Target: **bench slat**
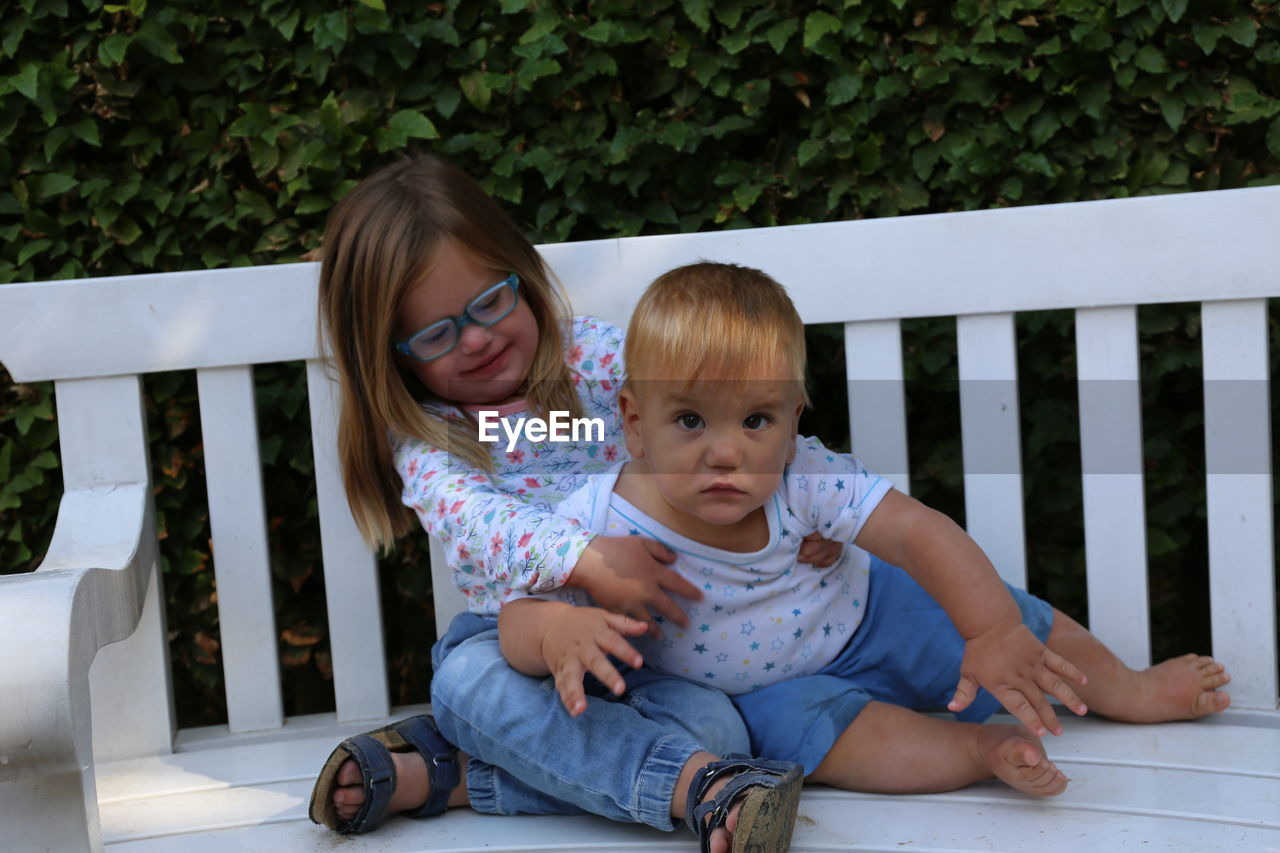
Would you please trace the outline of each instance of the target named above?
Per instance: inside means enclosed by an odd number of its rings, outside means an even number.
[[[1109,308],[1079,309],[1075,312],[1086,569],[1090,629],[1130,667],[1145,668],[1151,663],[1147,577],[1147,557],[1137,322],[1137,313],[1134,305]]]
[[[1211,625],[1215,657],[1228,660],[1233,677],[1229,690],[1237,707],[1277,709],[1277,665],[1273,536],[1267,305],[1265,299],[1202,304],[1202,333],[1205,401],[1206,489],[1209,548]]]
[[[250,366],[199,369],[197,375],[210,516],[229,727],[232,733],[280,727],[283,717],[277,646],[252,370]]]
[[[988,554],[1002,578],[1015,586],[1026,587],[1026,560],[1020,446],[1015,325],[1013,313],[957,316],[957,339],[966,520],[967,531]]]
[[[889,479],[899,491],[909,495],[909,468],[901,332],[899,320],[845,323],[844,333],[849,415],[852,452],[873,472]]]
[[[386,660],[376,558],[358,532],[347,501],[337,456],[338,388],[335,379],[321,362],[309,359],[306,366],[326,596],[326,602],[337,716],[340,720],[369,719],[386,715],[390,704],[386,667],[372,664]]]

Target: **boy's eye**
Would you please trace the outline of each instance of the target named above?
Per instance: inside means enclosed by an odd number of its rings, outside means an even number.
[[[495,293],[483,298],[472,305],[472,310],[480,312],[484,312],[489,311],[495,308],[502,294]]]
[[[427,329],[422,332],[418,339],[420,343],[429,345],[439,343],[445,338],[449,331],[447,324],[438,324]]]
[[[703,424],[703,420],[699,415],[692,413],[684,413],[676,417],[676,422],[681,429],[694,430],[701,428]]]
[[[759,413],[753,413],[745,418],[742,425],[749,430],[756,430],[763,429],[771,422],[771,418],[767,415]]]

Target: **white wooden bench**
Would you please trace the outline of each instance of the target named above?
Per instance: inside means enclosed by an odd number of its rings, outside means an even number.
[[[337,739],[406,713],[389,705],[374,559],[354,531],[335,470],[332,386],[317,358],[313,264],[0,286],[0,359],[17,381],[55,380],[65,491],[48,557],[34,574],[0,577],[0,846],[7,850],[217,851],[352,850],[689,850],[692,838],[586,818],[496,818],[458,810],[431,822],[394,821],[370,836],[344,840],[306,821],[307,796],[315,773]],[[700,257],[764,267],[789,287],[806,322],[844,322],[849,379],[850,383],[854,451],[905,488],[907,467],[899,318],[955,315],[961,380],[961,395],[967,524],[1010,581],[1024,582],[1026,545],[1019,460],[1014,311],[1075,308],[1080,380],[1112,389],[1104,398],[1082,393],[1081,420],[1090,627],[1134,666],[1149,661],[1136,305],[1170,302],[1202,302],[1212,650],[1233,672],[1231,711],[1210,722],[1143,727],[1069,718],[1066,735],[1047,744],[1074,784],[1056,800],[1031,800],[991,783],[940,796],[862,796],[812,787],[804,796],[794,850],[1255,850],[1280,848],[1280,742],[1270,460],[1267,297],[1280,295],[1280,187],[989,211],[544,246],[578,310],[623,324],[641,289],[659,272]],[[139,375],[178,369],[198,371],[229,725],[174,732]],[[337,713],[284,718],[272,613],[251,364],[307,359]],[[436,601],[442,626],[459,603],[451,593]],[[452,589],[437,560],[435,590]]]

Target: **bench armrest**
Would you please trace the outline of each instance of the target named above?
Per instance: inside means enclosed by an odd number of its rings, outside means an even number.
[[[63,496],[50,549],[43,564],[33,573],[0,577],[0,693],[5,710],[0,716],[0,780],[78,771],[92,763],[88,669],[100,648],[128,637],[138,624],[155,556],[151,499],[146,482],[70,490]]]

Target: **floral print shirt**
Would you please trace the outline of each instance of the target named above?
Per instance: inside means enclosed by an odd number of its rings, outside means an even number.
[[[586,316],[572,319],[566,334],[566,358],[586,418],[598,418],[604,423],[603,440],[531,441],[522,434],[508,451],[508,437],[500,428],[498,442],[488,445],[494,464],[493,473],[476,468],[447,450],[410,438],[393,439],[394,463],[403,483],[402,502],[414,510],[426,531],[440,540],[457,584],[473,613],[495,615],[503,602],[521,593],[542,593],[562,586],[593,535],[571,520],[553,513],[559,501],[627,457],[615,398],[624,376],[622,357],[623,331],[606,321]],[[518,403],[500,407],[479,407],[505,418],[530,414],[527,404]],[[431,411],[453,419],[465,417],[456,406],[427,403]]]

